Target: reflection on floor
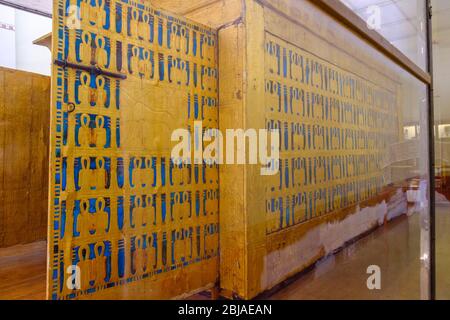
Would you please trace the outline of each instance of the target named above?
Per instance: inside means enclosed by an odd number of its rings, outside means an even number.
[[[270,299],[286,299],[295,300],[318,299],[420,299],[420,257],[419,216],[415,215],[410,217],[403,216],[379,228],[369,235],[350,245],[334,255],[319,261],[313,269],[300,277],[271,296]],[[368,290],[367,285],[367,268],[372,265],[378,265],[381,270],[381,290]]]
[[[411,217],[401,217],[389,223],[332,256],[321,260],[312,270],[301,275],[278,291],[272,294],[268,299],[420,299],[420,268],[419,253],[420,247],[419,218],[417,214]],[[45,241],[31,244],[0,249],[0,299],[45,299],[45,279],[46,247]],[[441,299],[450,298],[450,238],[450,206],[438,208],[437,213],[437,297]],[[369,265],[378,265],[381,269],[381,290],[368,290],[366,284],[368,276],[366,270]],[[204,295],[195,295],[192,299],[204,299]]]
[[[409,217],[404,216],[393,221],[380,228],[334,255],[324,259],[317,264],[315,268],[308,272],[270,296],[270,299],[288,299],[292,300],[323,299],[420,299],[420,243],[419,214]],[[436,208],[436,217],[437,277],[437,299],[450,299],[450,275],[447,271],[450,266],[450,206]],[[381,270],[381,290],[368,290],[367,285],[367,280],[369,276],[366,272],[369,265],[378,265]]]
[[[11,299],[18,299],[37,300],[45,298],[46,278],[46,251],[47,249],[45,240],[25,245],[19,245],[7,248],[0,248],[0,300]]]

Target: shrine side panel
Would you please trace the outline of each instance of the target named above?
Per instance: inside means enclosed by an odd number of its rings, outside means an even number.
[[[58,0],[54,8],[53,53],[50,157],[48,298],[55,299],[90,298],[169,298],[183,295],[214,284],[218,275],[218,167],[213,165],[177,164],[171,160],[171,136],[175,129],[194,130],[194,121],[203,121],[203,127],[214,128],[218,127],[217,94],[216,35],[214,30],[153,8],[146,1],[108,0]]]

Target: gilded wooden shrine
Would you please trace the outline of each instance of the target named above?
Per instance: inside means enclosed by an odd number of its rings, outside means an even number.
[[[386,219],[388,203],[397,191],[392,185],[388,155],[393,144],[402,142],[402,110],[409,84],[395,64],[308,0],[142,1],[118,0],[58,0],[54,9],[53,54],[54,59],[51,114],[49,262],[48,297],[54,299],[87,298],[167,298],[178,297],[216,285],[219,278],[221,293],[228,297],[252,298],[300,271]],[[171,133],[180,127],[193,132],[196,120],[203,121],[203,129],[278,129],[280,133],[280,167],[277,175],[262,177],[259,165],[176,164],[171,159]],[[152,7],[150,3],[178,12],[174,14]],[[216,28],[211,28],[187,19],[182,15]]]
[[[209,28],[151,7],[148,1],[110,0],[58,0],[54,5],[53,56],[54,61],[51,114],[51,164],[48,297],[54,299],[81,298],[88,296],[110,298],[166,298],[178,296],[214,284],[218,275],[218,168],[213,165],[175,164],[171,159],[171,132],[179,128],[192,129],[195,120],[202,120],[205,127],[215,128],[218,124],[217,99],[216,33]]]
[[[277,129],[280,133],[280,156],[278,174],[270,176],[261,176],[259,166],[221,166],[220,171],[220,281],[222,293],[228,297],[253,298],[306,268],[387,219],[389,203],[398,190],[392,183],[389,156],[392,144],[402,141],[401,128],[403,103],[407,86],[396,66],[309,0],[247,0],[239,3],[232,1],[226,2],[238,7],[238,16],[219,30],[219,125],[222,130],[235,127]]]

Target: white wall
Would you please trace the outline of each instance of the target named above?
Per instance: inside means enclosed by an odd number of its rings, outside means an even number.
[[[0,29],[0,66],[8,67],[17,69],[46,75],[50,75],[51,63],[51,53],[47,48],[33,44],[34,40],[52,31],[52,22],[50,18],[15,9],[0,4],[0,23],[8,23],[14,26],[15,31]]]
[[[52,20],[48,18],[19,10],[16,10],[16,58],[17,68],[21,70],[29,71],[43,74],[50,75],[51,63],[51,54],[49,49],[45,47],[34,45],[33,41],[42,36],[52,31]]]
[[[9,7],[1,6],[0,4],[0,66],[12,68],[16,68],[15,43],[15,30],[10,30],[11,27],[15,29],[15,10]]]

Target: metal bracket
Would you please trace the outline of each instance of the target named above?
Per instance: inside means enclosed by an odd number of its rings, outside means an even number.
[[[124,80],[127,79],[127,75],[118,73],[111,72],[103,70],[97,66],[95,65],[88,66],[84,65],[76,64],[61,60],[57,59],[53,63],[65,69],[68,68],[80,69],[81,70],[86,71],[92,74],[99,75],[103,75]]]

